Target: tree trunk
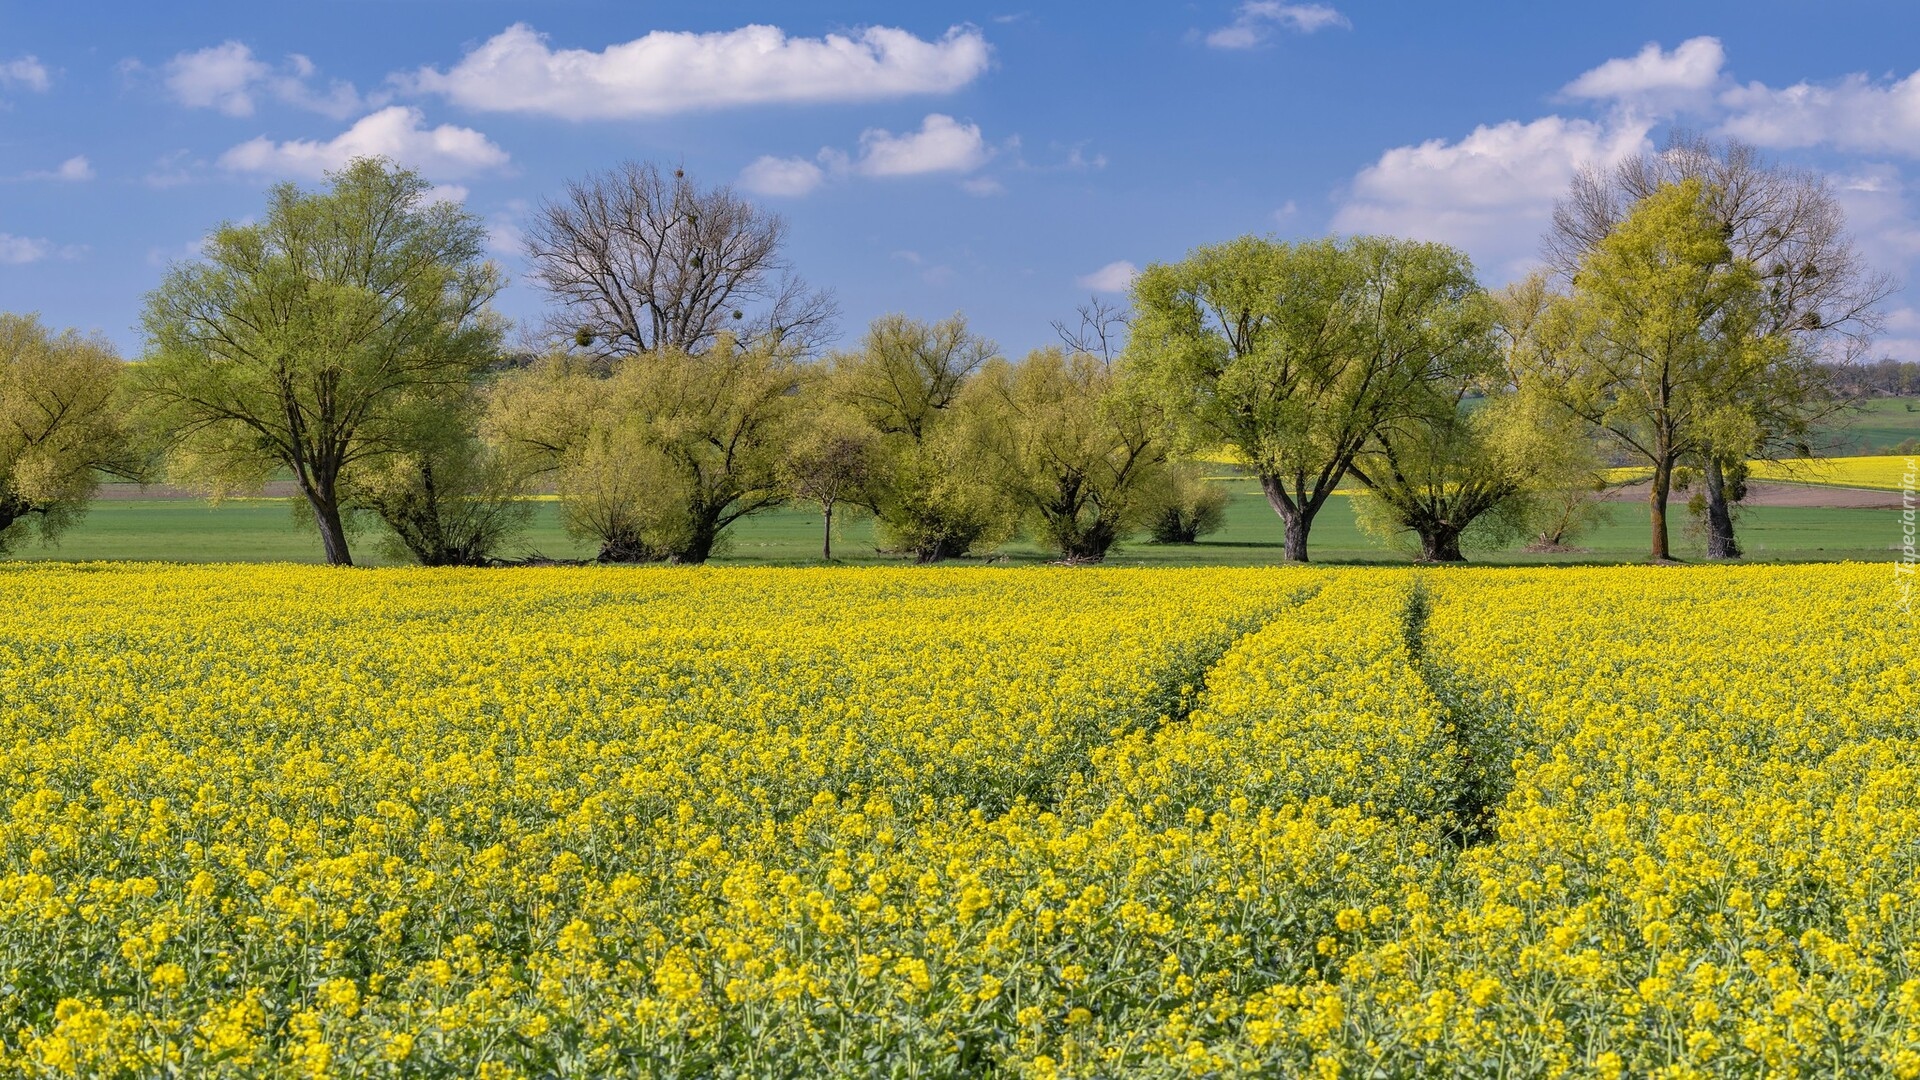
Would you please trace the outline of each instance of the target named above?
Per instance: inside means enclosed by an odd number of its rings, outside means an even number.
[[[1275,477],[1261,477],[1261,484],[1271,506],[1283,521],[1285,537],[1284,556],[1285,562],[1308,562],[1307,543],[1311,525],[1311,516],[1302,505],[1293,503],[1287,496],[1279,478]]]
[[[1707,497],[1707,558],[1723,560],[1740,558],[1741,553],[1734,534],[1734,528],[1726,492],[1725,478],[1721,463],[1714,455],[1707,455],[1704,468]]]
[[[24,500],[20,500],[9,494],[0,493],[0,534],[2,534],[16,522],[31,512],[31,508]]]
[[[1670,553],[1666,511],[1671,489],[1671,463],[1663,461],[1656,464],[1649,496],[1652,550],[1650,556],[1651,561],[1662,562],[1671,560]]]
[[[317,521],[328,565],[337,566],[351,566],[352,562],[345,533],[343,519],[337,501],[329,500],[310,494],[309,502]]]
[[[822,560],[832,562],[831,543],[832,521],[834,508],[832,502],[823,504],[825,523],[823,537]]]
[[[1460,529],[1449,525],[1433,525],[1418,530],[1422,543],[1422,562],[1466,562],[1460,548]]]
[[[659,555],[637,538],[629,535],[602,537],[602,543],[595,560],[604,563],[632,563],[658,561]]]

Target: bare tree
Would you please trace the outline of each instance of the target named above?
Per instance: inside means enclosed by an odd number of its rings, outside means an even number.
[[[1721,222],[1732,257],[1750,264],[1765,280],[1764,319],[1753,328],[1758,334],[1783,338],[1789,345],[1767,379],[1757,380],[1741,405],[1752,415],[1752,444],[1709,448],[1701,456],[1706,492],[1708,557],[1738,557],[1725,472],[1748,454],[1775,456],[1799,454],[1813,441],[1815,429],[1838,413],[1842,404],[1824,377],[1820,361],[1852,361],[1864,356],[1882,325],[1881,302],[1895,290],[1895,278],[1868,265],[1846,230],[1843,212],[1829,182],[1818,174],[1769,163],[1751,146],[1735,141],[1717,143],[1693,133],[1676,132],[1661,153],[1632,155],[1609,170],[1589,167],[1578,174],[1567,197],[1556,206],[1552,227],[1544,241],[1544,254],[1557,273],[1569,281],[1587,254],[1622,221],[1636,204],[1664,186],[1696,178],[1706,188],[1709,211]]]
[[[1078,325],[1071,325],[1064,320],[1052,320],[1050,325],[1069,353],[1086,353],[1097,357],[1108,367],[1124,348],[1132,314],[1125,306],[1113,304],[1096,296],[1076,309]]]
[[[722,333],[731,334],[743,348],[769,341],[794,354],[812,354],[831,336],[838,313],[831,292],[809,290],[783,257],[786,226],[780,216],[759,209],[724,186],[702,189],[677,168],[667,175],[655,164],[627,162],[612,170],[570,182],[563,195],[542,205],[526,236],[533,278],[557,303],[546,328],[555,341],[569,340],[605,361],[670,348],[695,356],[712,349]]]

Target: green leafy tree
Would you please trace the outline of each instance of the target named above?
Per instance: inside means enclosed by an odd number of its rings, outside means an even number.
[[[1706,211],[1722,228],[1730,256],[1751,266],[1762,279],[1757,316],[1744,326],[1750,340],[1723,340],[1729,351],[1751,353],[1760,337],[1771,338],[1767,363],[1750,365],[1746,378],[1723,389],[1723,404],[1744,414],[1743,420],[1725,422],[1721,440],[1701,447],[1692,457],[1705,483],[1697,501],[1710,559],[1739,556],[1730,496],[1745,486],[1735,477],[1748,457],[1809,457],[1822,432],[1845,408],[1827,361],[1863,361],[1883,323],[1882,303],[1896,287],[1893,277],[1868,265],[1846,227],[1844,210],[1828,176],[1767,161],[1757,150],[1736,140],[1714,141],[1690,132],[1675,131],[1661,152],[1630,155],[1609,168],[1583,169],[1558,205],[1545,244],[1549,262],[1569,280],[1590,252],[1644,200],[1664,188],[1690,181],[1699,182]]]
[[[1166,464],[1163,417],[1152,401],[1130,389],[1104,359],[1086,352],[1048,348],[1035,351],[1018,363],[992,359],[970,382],[966,389],[997,479],[1010,501],[1032,520],[1035,531],[1055,550],[1071,561],[1100,561],[1114,544],[1144,525],[1151,517]]]
[[[853,411],[829,404],[807,415],[802,429],[786,449],[781,468],[784,485],[792,496],[820,505],[824,515],[822,559],[831,562],[835,511],[849,504],[857,508],[872,488],[879,468],[878,456],[880,436]]]
[[[417,417],[409,449],[366,461],[351,472],[347,484],[349,504],[373,513],[384,526],[386,553],[427,566],[475,566],[489,564],[531,520],[533,508],[524,479],[505,455],[486,445],[477,435],[481,402],[478,391],[461,401],[430,401]]]
[[[410,452],[421,398],[459,397],[496,357],[501,329],[486,307],[503,280],[485,256],[486,231],[477,217],[448,202],[429,202],[423,178],[375,159],[359,159],[330,176],[328,190],[311,194],[286,183],[273,189],[260,223],[223,225],[205,242],[202,259],[172,268],[147,299],[144,322],[150,348],[135,381],[148,421],[170,435],[169,476],[216,492],[259,485],[278,469],[290,473],[319,530],[328,563],[349,566],[346,477],[383,457]]]
[[[53,335],[34,317],[0,313],[0,555],[10,550],[30,531],[49,542],[81,518],[97,489],[101,471],[132,477],[138,469],[119,419],[115,396],[125,368],[106,342],[69,331]]]
[[[1183,263],[1150,265],[1135,281],[1127,358],[1160,391],[1169,414],[1180,419],[1183,449],[1230,446],[1246,460],[1285,528],[1285,556],[1290,561],[1306,561],[1311,523],[1341,483],[1354,458],[1381,427],[1413,412],[1428,384],[1444,380],[1483,349],[1488,312],[1466,256],[1442,245],[1375,237],[1290,243],[1249,237],[1195,250]]]
[[[1650,466],[1651,557],[1658,562],[1671,558],[1667,512],[1676,467],[1686,459],[1738,444],[1751,424],[1751,414],[1741,407],[1736,388],[1750,384],[1775,360],[1784,342],[1764,331],[1763,281],[1750,264],[1732,255],[1725,228],[1712,212],[1704,183],[1691,179],[1665,187],[1644,199],[1622,223],[1594,246],[1575,277],[1572,297],[1562,308],[1556,333],[1564,337],[1555,381],[1564,406]]]
[[[1505,399],[1474,401],[1463,384],[1451,394],[1436,394],[1425,415],[1406,418],[1378,432],[1374,441],[1355,460],[1351,470],[1366,488],[1355,509],[1364,529],[1383,536],[1410,530],[1420,540],[1420,559],[1432,562],[1463,562],[1462,539],[1472,531],[1485,547],[1501,547],[1520,539],[1526,528],[1525,499],[1531,464],[1509,427]]]
[[[1526,464],[1526,514],[1534,550],[1565,551],[1585,532],[1612,518],[1609,506],[1601,500],[1607,464],[1591,425],[1562,407],[1555,392],[1557,377],[1554,361],[1555,306],[1565,299],[1553,292],[1545,273],[1535,273],[1493,294],[1496,315],[1494,329],[1501,366],[1497,391],[1503,391],[1501,429],[1510,455]]]
[[[702,563],[718,551],[727,529],[740,519],[780,504],[788,496],[780,474],[783,454],[793,436],[802,371],[792,358],[767,344],[743,350],[725,338],[714,348],[697,356],[670,349],[620,359],[603,375],[596,364],[557,355],[503,379],[494,394],[483,429],[489,439],[520,466],[520,476],[549,476],[563,500],[569,529],[599,542],[601,561]]]
[[[1194,544],[1202,537],[1218,532],[1225,526],[1229,495],[1220,485],[1206,479],[1204,465],[1192,462],[1175,462],[1168,467],[1154,496],[1148,526],[1152,541],[1159,544]]]
[[[829,377],[831,398],[857,413],[879,437],[877,474],[869,496],[883,542],[928,564],[1003,542],[1016,528],[1018,514],[994,482],[978,424],[969,420],[962,392],[969,378],[996,354],[994,343],[970,332],[961,316],[929,324],[896,314],[874,320],[857,350],[833,357]]]

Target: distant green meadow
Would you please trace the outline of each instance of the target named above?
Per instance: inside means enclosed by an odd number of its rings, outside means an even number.
[[[1920,398],[1876,398],[1862,402],[1847,418],[1847,424],[1834,435],[1835,447],[1823,456],[1842,456],[1875,454],[1911,439],[1920,438]]]
[[[13,558],[81,561],[322,562],[317,533],[296,523],[288,499],[229,500],[217,506],[195,498],[97,500],[84,519],[53,546],[22,543]],[[1749,506],[1741,511],[1738,536],[1752,561],[1879,561],[1895,558],[1900,526],[1896,510]],[[1140,541],[1118,545],[1107,561],[1123,565],[1262,565],[1282,562],[1281,523],[1252,481],[1227,480],[1232,495],[1225,529],[1198,544],[1165,546]],[[735,564],[803,564],[819,562],[822,520],[818,511],[788,506],[741,521],[728,532],[729,547],[714,561]],[[1638,502],[1610,504],[1613,519],[1577,541],[1583,551],[1535,555],[1517,550],[1467,552],[1469,561],[1494,564],[1611,563],[1641,561],[1648,551],[1648,508]],[[1310,558],[1324,563],[1399,563],[1412,561],[1416,552],[1376,542],[1357,527],[1349,498],[1336,495],[1314,521]],[[566,535],[557,501],[540,501],[531,526],[505,554],[510,558],[537,556],[560,560],[592,558],[595,545]],[[856,521],[835,529],[835,561],[850,563],[899,563],[902,558],[878,551],[871,521]],[[1053,557],[1031,541],[1019,540],[967,561],[1046,562]],[[1684,502],[1675,502],[1668,514],[1679,557],[1699,556],[1704,544],[1691,533]],[[355,538],[354,560],[366,566],[396,562],[381,553],[377,530],[367,527]]]

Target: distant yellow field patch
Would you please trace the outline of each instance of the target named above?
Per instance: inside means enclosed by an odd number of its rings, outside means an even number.
[[[1752,475],[1757,479],[1900,491],[1902,474],[1914,459],[1896,455],[1882,455],[1819,459],[1795,459],[1778,462],[1752,462]]]
[[[1833,458],[1789,459],[1778,461],[1754,461],[1749,463],[1752,478],[1766,481],[1881,490],[1901,490],[1903,473],[1912,459],[1897,455],[1881,455]],[[1608,483],[1617,485],[1646,481],[1652,472],[1644,466],[1629,466],[1606,470]]]

